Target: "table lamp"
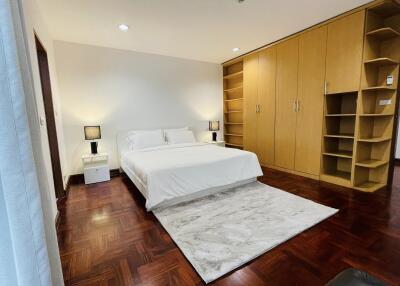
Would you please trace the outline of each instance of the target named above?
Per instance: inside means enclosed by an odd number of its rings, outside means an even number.
[[[217,141],[217,132],[215,132],[220,130],[219,121],[209,121],[209,131],[213,131],[212,134],[212,141]]]
[[[101,131],[100,126],[84,126],[85,141],[86,140],[90,140],[93,142],[90,142],[91,146],[91,153],[93,154],[97,154],[97,150],[98,142],[93,140],[101,139]]]

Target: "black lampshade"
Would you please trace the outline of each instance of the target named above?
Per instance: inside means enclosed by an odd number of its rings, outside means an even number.
[[[209,121],[209,131],[219,131],[220,129],[219,121]]]
[[[101,131],[100,126],[84,126],[85,141],[86,140],[92,140],[101,139]]]

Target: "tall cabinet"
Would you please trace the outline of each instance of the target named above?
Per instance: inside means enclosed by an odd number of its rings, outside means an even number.
[[[320,169],[320,158],[324,91],[327,27],[324,26],[304,33],[299,36],[283,42],[277,45],[276,110],[275,153],[275,163],[278,167],[303,173],[318,176]]]
[[[354,12],[343,15],[243,57],[225,66],[225,114],[226,132],[225,136],[229,146],[239,147],[257,154],[261,165],[364,191],[375,191],[387,184],[393,139],[397,98],[399,93],[400,33],[400,5],[388,0],[378,0]]]
[[[261,164],[264,165],[272,165],[275,161],[274,147],[275,127],[275,118],[276,84],[276,47],[273,46],[260,52],[259,55],[258,84],[258,99],[257,142],[257,154]]]
[[[297,108],[296,131],[295,160],[295,170],[301,172],[313,175],[319,175],[321,158],[320,157],[323,116],[323,112],[325,72],[325,65],[327,41],[327,27],[323,26],[319,28],[302,34],[299,38],[299,57],[298,80]]]
[[[258,118],[257,114],[258,110],[258,65],[259,59],[258,54],[254,54],[244,58],[243,64],[244,78],[243,95],[244,93],[244,108],[243,112],[244,116],[244,137],[243,141],[244,145],[244,149],[253,152],[257,154],[257,138]]]
[[[275,97],[276,51],[275,47],[271,47],[262,51],[263,52],[253,54],[244,58],[243,64],[244,76],[244,86],[243,90],[244,98],[244,149],[256,153],[261,164],[266,165],[274,163],[274,151],[275,113]]]
[[[297,104],[296,106],[298,83],[298,52],[299,38],[297,37],[283,42],[277,45],[277,64],[276,87],[276,114],[275,149],[275,165],[287,169],[294,169],[295,151],[296,125],[296,118]]]

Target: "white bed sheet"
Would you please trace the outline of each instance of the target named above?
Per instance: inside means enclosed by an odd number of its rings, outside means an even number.
[[[256,155],[250,152],[230,148],[226,148],[204,143],[190,143],[186,144],[181,144],[167,145],[139,150],[131,151],[126,151],[121,154],[121,166],[130,169],[140,181],[146,189],[146,208],[150,210],[160,205],[164,202],[214,188],[234,184],[241,181],[245,181],[262,175],[262,171]]]

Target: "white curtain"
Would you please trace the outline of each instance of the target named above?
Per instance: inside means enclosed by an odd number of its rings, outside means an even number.
[[[46,181],[45,172],[36,172],[44,169],[43,158],[41,151],[40,131],[33,91],[29,62],[27,58],[26,45],[21,17],[20,2],[16,0],[0,0],[0,285],[14,286],[63,285],[61,268],[54,223],[51,213],[51,208]]]

